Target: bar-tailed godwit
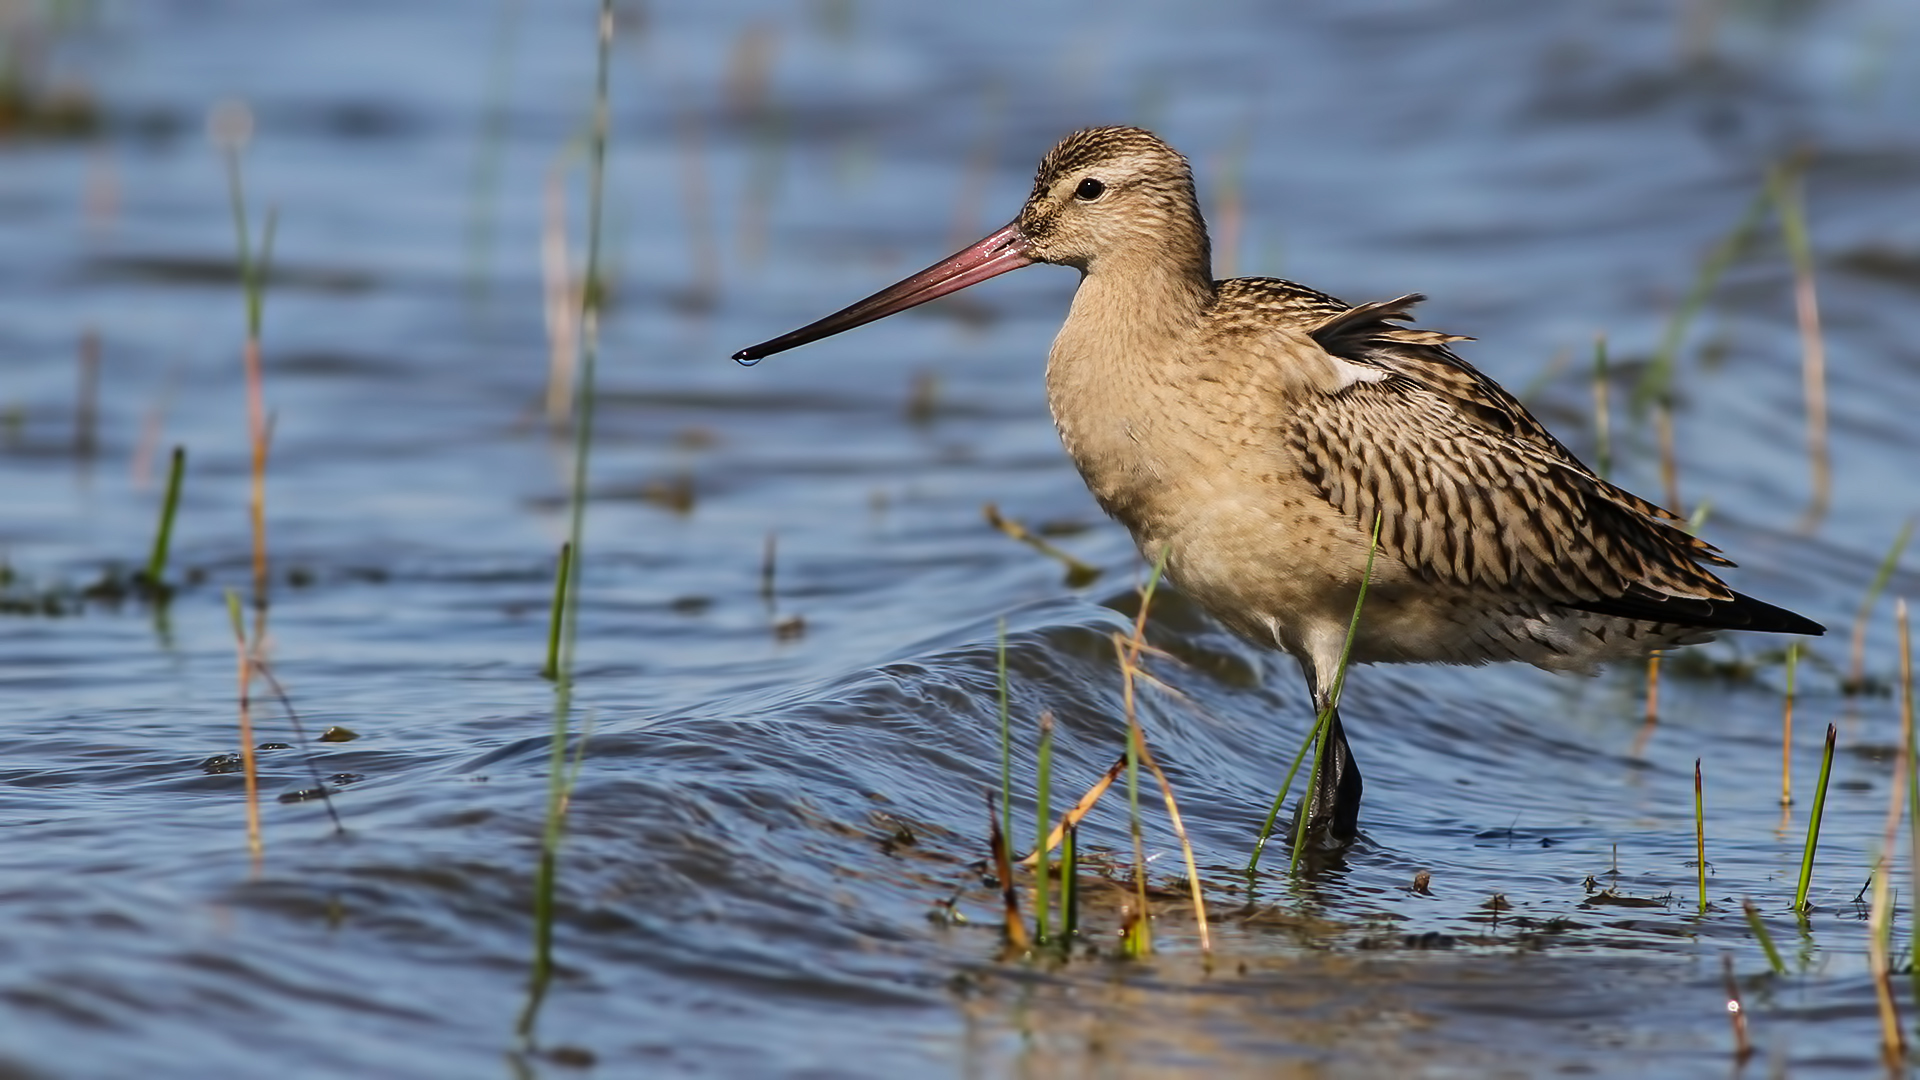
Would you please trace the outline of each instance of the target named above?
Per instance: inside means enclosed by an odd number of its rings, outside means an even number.
[[[1356,836],[1362,782],[1332,702],[1333,685],[1370,552],[1375,558],[1349,662],[1530,663],[1546,669],[1591,671],[1597,664],[1706,640],[1721,628],[1820,635],[1819,623],[1729,589],[1710,568],[1733,565],[1669,511],[1611,484],[1586,467],[1514,397],[1451,350],[1460,337],[1407,326],[1419,294],[1354,306],[1283,279],[1212,279],[1209,242],[1187,160],[1147,130],[1107,126],[1073,133],[1045,155],[1026,205],[1009,225],[922,272],[804,328],[734,354],[745,363],[855,327],[1036,261],[1075,267],[1082,279],[1049,356],[1046,379],[1050,407],[1064,445],[1095,498],[1180,589],[1245,638],[1290,653],[1303,668],[1316,710],[1331,712],[1316,783],[1304,803],[1315,845],[1339,848]]]

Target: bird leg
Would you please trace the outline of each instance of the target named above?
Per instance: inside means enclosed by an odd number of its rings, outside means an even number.
[[[1306,846],[1308,850],[1340,850],[1350,845],[1358,835],[1358,819],[1363,787],[1362,778],[1347,742],[1337,710],[1328,703],[1316,702],[1317,710],[1327,713],[1328,721],[1318,745],[1317,766],[1311,787],[1297,812],[1307,814]]]

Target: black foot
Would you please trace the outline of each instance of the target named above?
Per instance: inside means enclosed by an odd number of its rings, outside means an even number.
[[[1296,812],[1296,827],[1299,814],[1306,813],[1308,822],[1303,852],[1337,853],[1346,850],[1357,838],[1363,782],[1347,741],[1336,709],[1331,714],[1319,754],[1319,763],[1315,781]]]

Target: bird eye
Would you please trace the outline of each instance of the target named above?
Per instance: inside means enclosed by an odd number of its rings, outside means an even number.
[[[1082,180],[1075,190],[1075,197],[1084,201],[1092,201],[1102,196],[1106,190],[1106,185],[1098,179],[1089,177]]]

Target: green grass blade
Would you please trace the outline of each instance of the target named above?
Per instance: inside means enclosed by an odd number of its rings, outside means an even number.
[[[570,541],[563,541],[557,562],[554,590],[551,603],[546,661],[540,673],[548,680],[557,680],[560,676],[561,652],[572,564],[572,545]]]
[[[1290,873],[1297,873],[1310,823],[1307,801],[1316,790],[1326,739],[1330,725],[1331,709],[1319,713],[1316,719],[1308,744],[1312,751],[1311,766],[1308,773],[1308,781],[1303,795],[1302,812],[1296,815],[1294,839],[1288,866]]]
[[[164,577],[174,523],[178,506],[186,454],[184,447],[176,445],[173,449],[167,484],[155,537],[146,570],[145,580],[158,596],[165,597]]]
[[[1170,554],[1170,546],[1163,546],[1143,591],[1133,630],[1134,651],[1130,657],[1123,652],[1123,686],[1127,726],[1126,769],[1130,831],[1135,861],[1134,875],[1136,915],[1122,933],[1122,953],[1131,958],[1140,958],[1152,951],[1150,919],[1146,889],[1147,872],[1142,821],[1139,800],[1139,773],[1144,733],[1137,719],[1132,668],[1124,666],[1137,660],[1152,602]]]
[[[1122,953],[1130,958],[1146,956],[1151,950],[1146,890],[1146,867],[1139,797],[1139,730],[1137,725],[1130,724],[1127,739],[1127,766],[1126,771],[1130,834],[1134,850],[1134,877],[1136,910],[1132,921],[1126,925],[1122,935]]]
[[[1266,816],[1247,865],[1242,872],[1250,877],[1257,872],[1259,862],[1281,812],[1293,781],[1310,750],[1315,746],[1322,729],[1317,717],[1315,724],[1311,727],[1291,763]]]
[[[1849,692],[1857,692],[1865,687],[1865,639],[1870,618],[1873,610],[1898,566],[1914,530],[1915,520],[1910,517],[1905,522],[1882,560],[1857,612],[1850,647],[1851,654],[1847,687]]]
[[[1012,831],[1011,788],[1011,738],[1006,636],[1006,625],[1003,617],[998,623],[996,642],[996,674],[1000,736],[1000,786],[1001,830],[1011,843]]]
[[[1347,631],[1328,704],[1317,719],[1318,741],[1323,744],[1329,733],[1331,717],[1341,698],[1362,611],[1372,578],[1384,516],[1376,512],[1365,569]],[[1296,823],[1295,843],[1290,862],[1290,872],[1296,873],[1305,843],[1309,814],[1301,812]],[[1322,747],[1316,747],[1313,771],[1310,775],[1307,791],[1311,793],[1317,780]]]
[[[232,630],[236,639],[244,643],[246,635],[240,595],[234,590],[230,588],[225,591],[224,596]]]
[[[515,1028],[524,1046],[532,1047],[538,1018],[553,972],[553,931],[560,851],[564,835],[565,813],[577,774],[567,767],[572,678],[577,640],[582,548],[594,411],[599,313],[605,297],[601,281],[604,179],[608,130],[608,89],[613,19],[612,0],[600,0],[597,32],[597,61],[589,173],[588,238],[579,350],[574,460],[570,496],[569,545],[559,658],[556,667],[554,719],[550,750],[548,799],[535,882],[533,955],[527,998]]]
[[[261,248],[257,258],[251,259],[245,264],[245,287],[248,331],[249,337],[257,340],[262,334],[265,287],[271,264],[273,248],[277,227],[277,209],[270,207],[267,212],[262,235]]]
[[[1792,806],[1792,756],[1794,711],[1796,700],[1796,688],[1797,668],[1802,645],[1800,641],[1794,640],[1788,645],[1785,661],[1785,691],[1783,701],[1783,716],[1781,794],[1780,802],[1783,808]]]
[[[1051,813],[1050,793],[1054,722],[1051,712],[1042,712],[1040,719],[1036,789],[1037,812],[1036,820],[1035,868],[1037,877],[1035,898],[1036,944],[1046,944],[1049,939],[1050,879],[1050,858],[1047,845]]]
[[[1786,966],[1755,906],[1749,900],[1743,902],[1743,910],[1747,923],[1761,947],[1773,972],[1778,975],[1786,975]]]
[[[1708,907],[1706,877],[1707,873],[1707,866],[1704,849],[1704,801],[1701,759],[1696,758],[1694,773],[1694,803],[1696,830],[1697,866],[1699,897],[1699,912],[1703,917],[1707,912]]]
[[[1078,933],[1079,915],[1079,891],[1077,883],[1077,824],[1066,828],[1062,841],[1061,902],[1062,917],[1061,942],[1063,948],[1070,946],[1073,938]]]
[[[1673,372],[1680,349],[1693,321],[1704,308],[1720,279],[1747,246],[1775,199],[1775,186],[1767,185],[1758,192],[1732,231],[1715,246],[1704,261],[1687,295],[1669,322],[1659,348],[1636,387],[1633,404],[1637,410],[1643,410],[1655,401],[1668,399],[1672,392]]]
[[[1916,890],[1920,890],[1920,745],[1916,745],[1916,714],[1909,614],[1906,600],[1901,598],[1896,607],[1899,654],[1900,691],[1903,743],[1902,751],[1907,759],[1910,867]],[[1910,905],[1913,924],[1910,934],[1910,972],[1917,1000],[1920,1000],[1920,905]]]
[[[1815,797],[1810,817],[1794,907],[1804,919],[1807,912],[1807,900],[1836,743],[1837,731],[1833,724],[1828,724],[1821,768],[1817,782]]]

